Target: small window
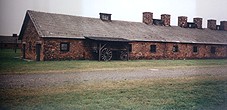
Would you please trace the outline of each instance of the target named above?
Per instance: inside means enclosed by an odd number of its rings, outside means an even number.
[[[193,46],[193,52],[196,53],[198,52],[198,47],[197,46]]]
[[[104,21],[111,21],[111,14],[104,13],[100,13],[100,19]]]
[[[151,45],[150,48],[150,52],[155,53],[156,53],[156,45]]]
[[[128,47],[128,51],[131,52],[132,52],[132,44],[129,44]]]
[[[102,19],[105,20],[109,20],[109,16],[107,15],[102,15]]]
[[[61,43],[60,45],[60,49],[61,51],[65,51],[65,52],[69,51],[70,43],[66,42],[68,43]]]
[[[173,52],[178,52],[179,51],[178,46],[179,45],[174,45],[173,48]]]
[[[211,49],[210,50],[212,54],[215,54],[216,50],[216,47],[211,47]]]

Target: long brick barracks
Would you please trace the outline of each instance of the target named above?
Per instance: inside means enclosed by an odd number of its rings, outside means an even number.
[[[22,40],[22,58],[39,61],[58,60],[97,60],[101,61],[118,60],[156,59],[196,59],[227,58],[227,21],[221,21],[220,25],[216,25],[216,20],[208,20],[207,22],[208,28],[202,28],[202,18],[194,18],[192,22],[188,22],[186,16],[178,16],[178,26],[171,26],[170,21],[172,15],[166,14],[162,14],[160,19],[153,19],[153,13],[147,12],[142,13],[142,22],[134,22],[114,20],[111,19],[111,14],[103,13],[99,13],[100,18],[93,18],[49,13],[33,11],[28,10],[26,14],[18,39]]]

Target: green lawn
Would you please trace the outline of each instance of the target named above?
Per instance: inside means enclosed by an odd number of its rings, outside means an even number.
[[[31,61],[30,62],[19,59],[20,55],[20,52],[16,51],[19,53],[14,53],[12,49],[8,50],[0,50],[0,73],[3,74],[18,74],[39,73],[54,73],[59,72],[63,73],[65,72],[86,71],[92,71],[102,69],[126,69],[147,68],[161,68],[165,67],[169,68],[174,67],[195,66],[216,66],[218,65],[227,66],[227,59],[223,59],[215,60],[214,59],[210,60],[143,60],[123,61],[116,61],[104,62],[92,61],[84,60],[64,61],[43,61],[39,62]]]
[[[221,109],[227,109],[227,76],[214,76],[198,75],[198,76],[174,78],[151,79],[137,80],[111,81],[91,82],[76,84],[67,84],[62,86],[48,87],[27,88],[23,87],[19,88],[4,88],[0,87],[0,110],[14,109],[18,110],[31,109],[57,110],[68,109],[96,110],[106,109],[110,110],[121,109],[131,110],[132,109],[145,109],[152,110],[150,109],[167,110],[198,110],[202,109],[206,110]],[[117,61],[103,62],[82,60],[76,61],[58,61],[36,62],[33,61],[29,62],[13,57],[19,57],[21,53],[13,53],[13,50],[0,50],[0,77],[4,74],[35,74],[63,72],[90,71],[94,71],[100,69],[125,69],[148,68],[180,68],[188,66],[227,66],[227,59],[215,60],[147,60],[125,61]]]
[[[2,90],[0,91],[1,107],[0,109],[43,109],[60,110],[65,109],[77,109],[90,110],[113,109],[111,110],[120,109],[124,109],[128,110],[135,109],[149,110],[153,109],[168,110],[172,109],[181,110],[200,110],[198,109],[210,110],[217,109],[217,107],[224,109],[224,107],[227,107],[227,93],[227,77],[216,77],[206,76],[200,77],[193,77],[170,79],[142,80],[132,80],[124,81],[106,82],[100,83],[84,84],[70,85],[62,87],[42,88],[36,88],[30,89],[26,88],[14,89]]]

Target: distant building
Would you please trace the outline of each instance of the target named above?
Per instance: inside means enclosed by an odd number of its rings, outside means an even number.
[[[18,40],[18,38],[17,34],[13,34],[13,36],[1,36],[0,34],[0,48],[3,49],[13,49],[17,48],[17,49],[21,48],[21,40]]]
[[[187,17],[183,16],[178,16],[178,26],[170,26],[170,20],[171,16],[167,14],[162,14],[160,19],[153,19],[153,13],[149,12],[143,12],[143,22],[133,22],[114,20],[111,19],[111,14],[100,13],[100,19],[94,18],[49,13],[33,11],[27,11],[19,37],[22,42],[22,53],[23,58],[34,60],[68,60],[86,59],[89,60],[117,60],[156,59],[187,59],[222,58],[227,58],[227,21],[221,21],[221,25],[216,25],[216,20],[208,20],[208,28],[202,28],[202,18],[194,18],[192,23],[187,21]]]

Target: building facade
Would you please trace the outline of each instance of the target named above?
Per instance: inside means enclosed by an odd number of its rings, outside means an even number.
[[[153,13],[149,12],[143,12],[143,23],[123,21],[111,20],[111,14],[100,13],[100,19],[94,18],[83,17],[49,13],[32,11],[27,11],[19,37],[22,41],[22,57],[25,59],[29,59],[38,61],[61,60],[78,60],[82,59],[89,60],[125,60],[148,59],[198,59],[221,58],[227,58],[227,34],[225,21],[222,21],[221,28],[219,28],[212,20],[208,20],[208,28],[202,28],[202,18],[194,18],[192,22],[187,22],[187,17],[181,15],[178,19],[178,26],[170,26],[170,20],[171,16],[167,14],[162,14],[160,19],[153,19]]]
[[[0,36],[0,48],[3,49],[20,49],[21,47],[21,42],[22,41],[18,40],[18,38],[17,34],[13,34],[12,36]]]

